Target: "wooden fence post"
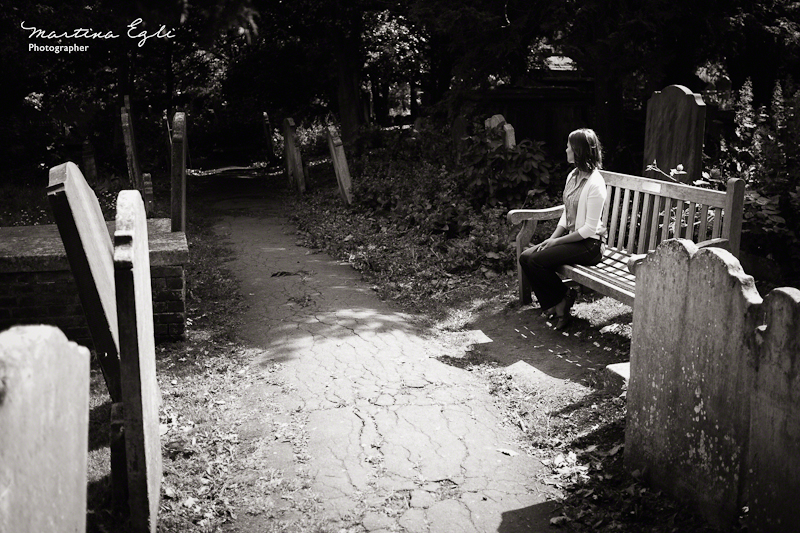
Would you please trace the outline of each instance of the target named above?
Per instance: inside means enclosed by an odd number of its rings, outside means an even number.
[[[659,169],[668,174],[681,163],[686,173],[681,175],[680,182],[689,183],[701,179],[706,107],[701,96],[680,85],[671,85],[660,91],[654,92],[647,104],[643,176],[655,179],[664,179],[658,172],[645,170],[655,160]]]
[[[296,127],[293,118],[285,118],[283,124],[285,161],[287,169],[287,175],[290,185],[295,187],[301,194],[305,192],[306,186],[302,160],[300,152],[297,146],[296,131]]]
[[[331,125],[327,129],[327,136],[329,148],[339,188],[340,194],[347,205],[352,205],[352,190],[351,179],[342,141],[335,129]]]
[[[138,191],[120,191],[117,203],[116,227],[114,237],[114,259],[117,311],[119,327],[121,378],[124,412],[124,426],[126,450],[130,515],[135,531],[156,533],[162,469],[158,411],[160,395],[156,379],[153,317],[147,225],[143,202]]]
[[[173,119],[172,138],[171,171],[171,232],[185,232],[186,224],[186,163],[187,149],[186,118],[184,112],[176,112]]]
[[[86,511],[89,402],[89,350],[69,341],[59,329],[51,326],[19,326],[0,333],[0,532],[84,533],[86,526]]]
[[[693,506],[716,526],[729,527],[738,519],[750,427],[750,392],[753,388],[756,355],[753,339],[761,302],[752,277],[745,274],[736,258],[727,251],[717,248],[698,249],[690,240],[672,239],[660,244],[637,269],[631,350],[630,378],[627,395],[628,409],[625,442],[625,462],[628,469],[643,472],[648,481]]]

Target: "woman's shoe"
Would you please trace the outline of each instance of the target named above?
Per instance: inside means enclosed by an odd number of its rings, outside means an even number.
[[[574,289],[570,288],[564,298],[565,303],[563,312],[558,315],[558,319],[554,329],[558,330],[565,330],[571,319],[571,307],[573,306],[577,296],[577,293]]]

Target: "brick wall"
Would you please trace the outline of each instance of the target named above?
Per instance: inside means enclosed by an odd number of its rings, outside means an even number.
[[[54,226],[31,226],[27,227],[0,228],[0,331],[17,324],[44,324],[58,326],[69,339],[91,348],[91,339],[76,286],[57,230]],[[169,231],[168,218],[148,221],[155,338],[157,342],[180,340],[185,336],[186,312],[186,282],[184,265],[188,259],[188,247],[183,233]]]

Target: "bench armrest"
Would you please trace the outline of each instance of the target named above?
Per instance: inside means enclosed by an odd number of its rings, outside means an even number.
[[[515,224],[528,220],[536,220],[534,221],[559,219],[564,209],[563,205],[559,206],[542,209],[518,209],[509,211],[507,215],[508,223]]]
[[[715,247],[724,249],[730,252],[730,243],[729,239],[721,238],[716,238],[703,241],[696,244],[698,248]]]
[[[627,261],[627,267],[630,273],[636,275],[636,271],[638,267],[646,258],[648,254],[634,254],[629,257]]]

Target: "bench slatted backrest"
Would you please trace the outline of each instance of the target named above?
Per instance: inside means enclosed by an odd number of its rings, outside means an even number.
[[[738,256],[741,221],[741,204],[743,200],[744,183],[736,178],[728,182],[729,193],[680,184],[605,171],[601,171],[607,185],[607,198],[602,219],[607,229],[607,246],[632,254],[642,254],[653,250],[664,240],[671,238],[683,238],[697,242],[719,238],[730,239],[730,251]]]

